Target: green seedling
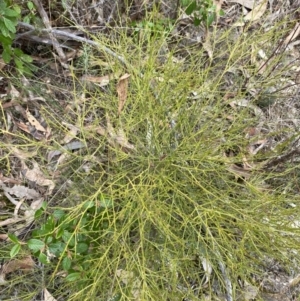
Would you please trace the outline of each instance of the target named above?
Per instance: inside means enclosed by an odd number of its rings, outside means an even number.
[[[187,15],[193,15],[194,21],[194,26],[198,26],[202,23],[206,28],[210,27],[212,23],[216,20],[218,15],[223,17],[224,13],[222,9],[218,11],[212,0],[206,0],[202,1],[194,0],[196,1],[188,0],[181,0],[181,4],[183,8],[184,8]]]

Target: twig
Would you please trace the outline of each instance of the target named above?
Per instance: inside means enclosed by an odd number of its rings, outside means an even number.
[[[77,41],[91,45],[101,49],[112,56],[116,58],[127,67],[128,64],[124,57],[121,56],[116,53],[107,47],[102,45],[99,43],[76,35],[71,33],[60,30],[52,29],[53,28],[47,29],[37,29],[33,26],[29,24],[23,22],[19,22],[18,25],[27,28],[31,30],[36,30],[37,32],[50,34],[50,33],[57,38],[74,40]]]
[[[233,301],[232,295],[232,284],[230,279],[228,275],[228,273],[226,267],[221,259],[219,260],[218,261],[219,267],[221,271],[223,278],[223,279],[225,283],[226,294],[225,295],[226,301]],[[217,250],[217,254],[220,258],[221,257],[218,251]]]
[[[218,246],[214,244],[214,252],[217,256],[218,263],[225,285],[225,291],[226,289],[225,297],[226,301],[233,301],[233,297],[232,284],[225,265],[222,259],[222,257],[218,249]],[[214,237],[210,230],[208,226],[203,225],[204,232],[208,234],[213,238]]]
[[[108,18],[107,19],[107,24],[111,24],[110,23],[114,16],[114,14],[118,6],[118,1],[116,1],[112,9]]]
[[[21,38],[26,40],[30,40],[35,42],[53,46],[55,45],[59,47],[64,48],[71,50],[75,50],[74,49],[70,47],[59,43],[47,38],[43,38],[32,34],[34,31],[35,30],[31,30],[29,31],[16,36],[15,41]]]
[[[280,164],[284,163],[291,159],[296,155],[298,155],[300,154],[300,150],[298,149],[294,149],[289,152],[280,156],[276,157],[277,158],[272,159],[263,166],[266,169],[270,169],[271,167],[275,167],[279,165]]]
[[[41,17],[46,28],[50,31],[49,34],[50,38],[55,42],[53,45],[54,48],[62,61],[63,62],[67,61],[66,60],[66,57],[56,38],[52,33],[51,30],[52,28],[50,24],[50,21],[47,14],[39,0],[33,0],[34,3]]]

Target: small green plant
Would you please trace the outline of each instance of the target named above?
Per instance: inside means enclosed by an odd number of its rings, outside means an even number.
[[[107,209],[112,207],[113,203],[110,199],[106,198],[102,195],[95,201],[87,201],[81,208],[82,212],[75,217],[66,210],[56,209],[52,214],[47,217],[45,222],[37,229],[33,231],[30,239],[25,242],[21,242],[15,235],[10,234],[9,237],[13,244],[10,253],[11,258],[15,257],[20,251],[22,247],[27,247],[33,255],[42,263],[47,265],[55,260],[60,269],[68,273],[67,280],[72,281],[86,278],[86,273],[89,269],[91,264],[88,259],[93,246],[97,245],[97,238],[92,234],[108,228],[108,224],[105,220],[107,213]],[[44,203],[42,208],[36,211],[35,216],[36,221],[40,220],[41,216],[46,213],[46,206]]]
[[[28,11],[28,12],[23,18],[23,22],[30,24],[39,24],[41,22],[39,17],[37,16],[36,9],[33,3],[34,2],[28,1],[26,4]]]
[[[21,9],[17,5],[9,6],[8,1],[4,1],[0,3],[0,27],[1,35],[11,39],[11,41],[14,37],[16,32],[16,28],[18,19],[19,18],[21,13]]]
[[[20,7],[16,5],[11,5],[10,1],[0,1],[0,43],[3,49],[2,54],[3,61],[7,64],[12,60],[13,60],[17,68],[20,73],[28,73],[30,74],[33,69],[33,66],[29,64],[32,62],[32,58],[28,55],[24,54],[24,52],[20,49],[12,47],[12,45],[16,35],[16,28],[19,20],[21,16],[21,11]]]
[[[217,9],[212,0],[193,0],[195,1],[189,0],[181,0],[181,4],[185,9],[185,11],[187,15],[192,15],[193,13],[194,21],[194,25],[199,26],[202,22],[207,28],[216,20],[218,13],[221,17],[225,13],[221,10],[217,11]]]
[[[168,33],[172,30],[173,26],[173,21],[169,19],[163,19],[161,20],[159,19],[155,21],[143,20],[139,22],[134,21],[131,25],[134,29],[135,32],[138,33],[143,30],[147,30],[153,33],[161,34]]]

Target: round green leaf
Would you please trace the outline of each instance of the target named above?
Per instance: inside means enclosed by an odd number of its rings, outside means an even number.
[[[71,259],[68,257],[64,257],[64,259],[62,261],[62,266],[65,271],[68,271],[71,267]]]
[[[52,243],[48,245],[48,248],[50,252],[56,256],[60,256],[64,250],[66,246],[66,244],[62,242],[54,242],[56,243]]]
[[[225,13],[221,8],[219,11],[219,16],[224,16],[225,14]]]
[[[39,257],[38,255],[38,259],[41,263],[45,264],[49,264],[49,261],[47,257],[44,253],[40,252]]]
[[[81,273],[79,272],[75,272],[70,274],[66,277],[66,280],[71,282],[73,281],[77,281],[75,280],[81,279]]]
[[[31,10],[35,9],[34,8],[34,6],[33,2],[29,1],[27,3],[27,7]]]
[[[42,240],[36,239],[31,239],[29,240],[28,240],[27,244],[30,249],[34,252],[36,252],[42,250],[45,246],[44,242]]]
[[[53,217],[59,220],[63,217],[64,217],[66,213],[64,213],[66,212],[60,209],[58,209],[53,212]]]
[[[67,243],[71,246],[74,246],[75,244],[75,238],[73,234],[66,230],[65,229],[62,236],[62,240]]]
[[[81,242],[77,244],[75,249],[76,251],[76,253],[83,253],[87,251],[89,247],[87,243],[86,243]]]

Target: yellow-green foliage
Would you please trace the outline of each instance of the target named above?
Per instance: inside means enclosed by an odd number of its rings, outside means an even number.
[[[299,208],[289,208],[294,198],[277,187],[272,187],[272,175],[264,175],[263,169],[254,169],[249,177],[243,178],[229,170],[232,163],[242,164],[249,141],[244,132],[250,126],[255,126],[259,120],[249,107],[231,108],[225,92],[235,93],[237,99],[245,97],[243,70],[249,72],[252,82],[264,89],[280,75],[274,74],[268,78],[257,77],[258,66],[251,65],[250,47],[257,50],[265,41],[280,40],[279,26],[267,34],[256,32],[255,41],[252,36],[241,36],[236,42],[233,29],[225,34],[215,33],[211,38],[212,58],[200,47],[188,48],[173,46],[173,51],[162,51],[166,44],[164,35],[144,34],[140,40],[137,36],[130,38],[123,33],[116,34],[116,42],[111,42],[99,37],[99,44],[104,44],[124,56],[127,62],[125,66],[112,57],[94,53],[93,61],[108,62],[108,68],[102,65],[100,75],[112,73],[130,73],[128,96],[123,110],[118,117],[118,99],[114,80],[105,89],[87,87],[83,82],[79,85],[74,75],[73,99],[69,101],[72,108],[67,114],[50,103],[44,106],[42,113],[55,134],[66,130],[62,125],[62,120],[80,126],[80,138],[88,147],[78,152],[72,153],[61,172],[62,180],[70,182],[50,200],[48,211],[53,207],[65,208],[67,219],[79,221],[72,229],[74,236],[83,234],[90,238],[89,253],[84,257],[68,253],[68,246],[47,268],[46,283],[56,297],[64,296],[65,300],[186,300],[203,300],[205,294],[220,292],[234,299],[238,285],[238,278],[251,282],[253,275],[261,273],[266,258],[274,258],[288,264],[292,249],[298,249],[298,237],[291,223],[291,217],[298,214]],[[107,126],[108,119],[117,132],[119,128],[135,149],[122,149],[118,143],[114,145],[109,143],[109,137],[96,134],[97,125]],[[61,269],[61,262],[67,255],[76,263],[72,272],[80,272],[80,279],[69,283],[55,273]],[[259,154],[250,159],[259,164],[268,154]],[[48,150],[49,146],[37,146],[41,159]],[[83,168],[85,162],[94,163],[87,173]],[[171,56],[186,57],[182,62],[174,62]],[[92,126],[87,129],[84,124],[88,117]],[[89,214],[87,204],[93,204],[94,208]],[[59,143],[59,139],[54,136],[53,147]],[[84,217],[88,221],[80,227],[80,221]],[[57,231],[64,226],[58,222],[55,227]],[[231,77],[232,86],[228,86],[227,77]],[[86,92],[86,99],[79,98]]]

